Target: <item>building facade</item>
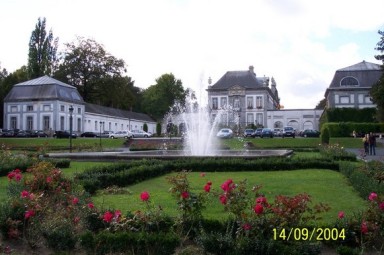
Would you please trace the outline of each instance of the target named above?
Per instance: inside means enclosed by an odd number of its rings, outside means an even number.
[[[325,93],[325,97],[327,103],[326,108],[359,108],[359,109],[377,106],[371,101],[370,90],[375,83],[379,80],[382,74],[382,70],[380,65],[364,61],[363,61],[354,65],[337,70],[330,84]]]
[[[89,131],[95,132],[127,130],[137,129],[142,130],[144,124],[147,124],[149,132],[155,132],[156,126],[156,122],[147,115],[143,114],[90,104],[84,101],[74,86],[69,85],[47,76],[38,78],[17,84],[16,84],[4,99],[4,129],[41,130],[51,133],[56,130],[70,130],[70,120],[72,117],[72,130],[77,133]]]

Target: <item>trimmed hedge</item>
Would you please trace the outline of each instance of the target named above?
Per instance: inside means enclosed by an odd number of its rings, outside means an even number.
[[[141,232],[135,233],[129,232],[115,233],[101,232],[97,234],[93,234],[92,232],[88,232],[80,236],[81,245],[87,252],[89,254],[133,254],[142,255],[155,254],[163,255],[173,254],[180,243],[179,237],[173,233],[151,233]]]
[[[338,170],[339,166],[336,161],[325,158],[263,158],[254,160],[215,158],[195,158],[191,159],[183,159],[171,161],[160,160],[156,159],[131,161],[127,163],[123,163],[112,165],[100,166],[76,175],[76,179],[80,181],[86,191],[93,194],[98,190],[114,185],[123,187],[132,184],[136,183],[176,171],[185,170],[189,170],[204,169],[205,172],[225,172],[230,171],[234,172],[241,171],[270,171],[285,170],[308,169],[325,169]]]
[[[330,122],[322,125],[321,132],[322,134],[324,129],[328,129],[330,137],[351,137],[354,130],[358,135],[359,135],[371,132],[376,133],[384,133],[384,123],[367,123],[347,122]]]

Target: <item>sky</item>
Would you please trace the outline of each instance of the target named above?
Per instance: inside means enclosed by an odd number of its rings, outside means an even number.
[[[0,67],[11,73],[27,63],[29,39],[39,17],[45,17],[47,30],[52,29],[54,37],[59,37],[59,50],[64,50],[64,44],[76,41],[77,36],[93,39],[104,46],[106,51],[117,58],[124,60],[127,65],[127,73],[135,82],[135,86],[143,88],[156,84],[156,79],[167,73],[171,73],[181,80],[184,87],[194,89],[201,100],[206,99],[208,80],[210,76],[214,85],[227,71],[236,71],[247,70],[252,65],[257,76],[273,77],[276,82],[281,104],[286,109],[312,109],[322,100],[336,70],[364,61],[382,64],[373,57],[380,53],[374,49],[381,38],[377,30],[384,30],[384,20],[382,14],[384,7],[384,0],[353,1],[349,0],[205,0],[135,0],[0,0],[0,20],[2,35],[0,42]]]

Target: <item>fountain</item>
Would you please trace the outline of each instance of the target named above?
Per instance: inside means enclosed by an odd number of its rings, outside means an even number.
[[[222,114],[231,114],[233,112],[230,106],[218,111],[215,118],[211,120],[209,112],[206,108],[200,108],[195,99],[191,96],[187,98],[185,106],[178,103],[174,105],[164,119],[164,123],[176,125],[181,133],[183,133],[182,138],[172,138],[173,140],[178,139],[182,140],[183,144],[183,150],[169,150],[167,144],[171,141],[171,137],[163,139],[163,145],[159,150],[147,151],[129,151],[125,150],[105,152],[90,152],[68,153],[50,153],[47,157],[58,158],[69,158],[78,160],[109,161],[131,159],[153,158],[168,159],[178,159],[187,157],[204,158],[210,157],[213,158],[237,158],[252,159],[262,157],[285,157],[291,154],[292,150],[257,150],[248,146],[250,144],[244,143],[244,150],[219,150],[218,145],[219,141],[216,137]],[[235,124],[239,124],[238,114],[233,114]],[[160,138],[149,138],[149,140],[162,139]],[[242,139],[241,137],[232,139]]]

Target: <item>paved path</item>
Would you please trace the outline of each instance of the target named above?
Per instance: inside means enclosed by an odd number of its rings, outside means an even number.
[[[376,155],[368,155],[364,158],[367,160],[375,160],[384,162],[384,139],[377,139]],[[360,159],[361,159],[362,152],[364,151],[363,147],[360,149],[350,149],[346,148],[346,151],[352,152],[352,153],[356,154],[357,158]]]

